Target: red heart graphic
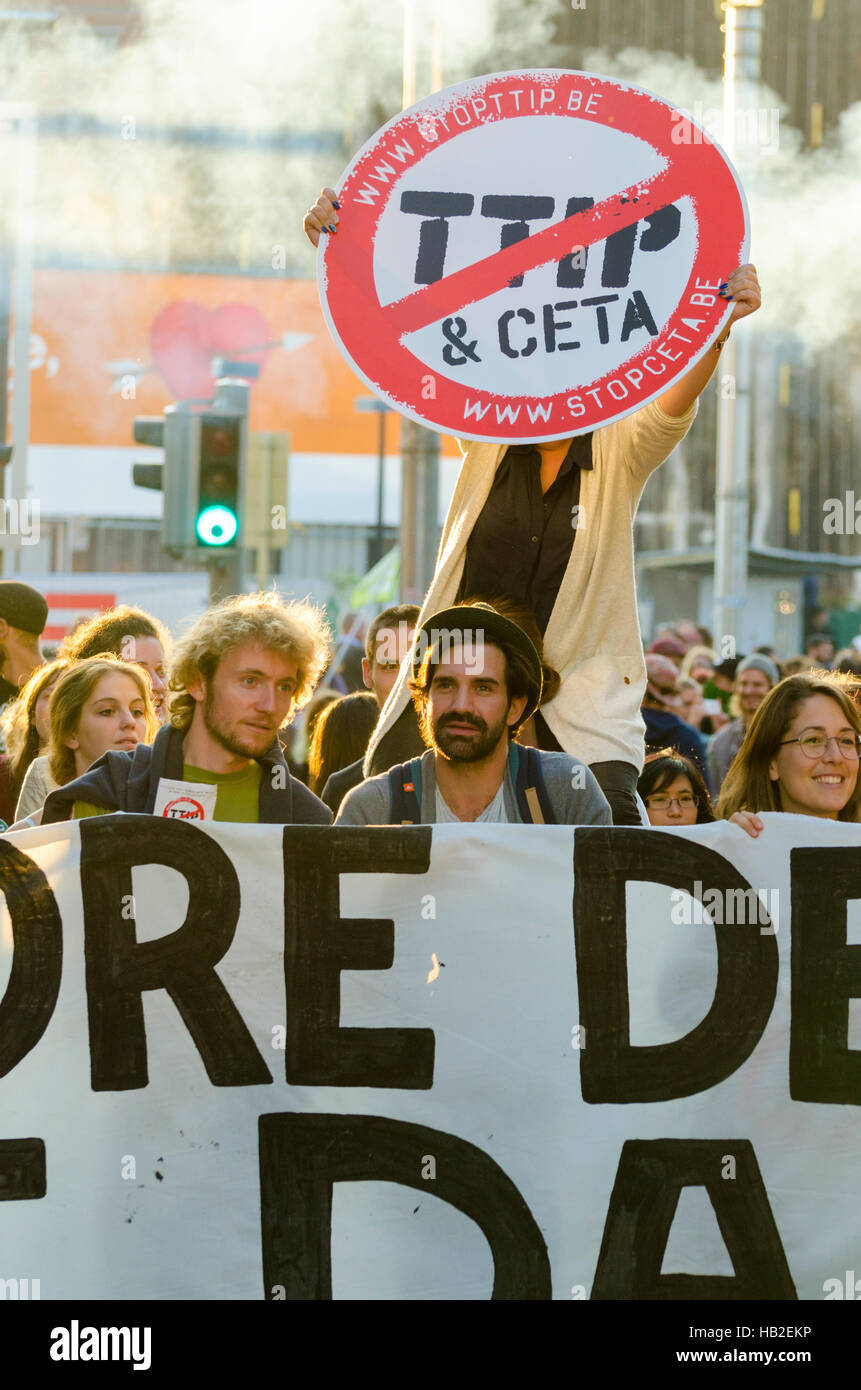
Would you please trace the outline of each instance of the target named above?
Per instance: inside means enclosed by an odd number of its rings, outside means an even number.
[[[267,321],[259,310],[244,303],[230,303],[213,310],[193,301],[174,301],[161,310],[151,325],[150,340],[152,360],[175,400],[211,397],[214,390],[213,359],[236,357],[243,362],[259,364],[261,371],[269,350],[264,346],[271,336]],[[238,351],[254,347],[255,351]]]

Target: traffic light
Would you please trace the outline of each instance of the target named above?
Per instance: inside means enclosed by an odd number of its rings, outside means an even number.
[[[133,426],[133,435],[135,443],[156,447],[163,447],[164,443],[165,422],[163,417],[136,417]],[[155,490],[162,490],[165,464],[160,461],[139,462],[132,464],[132,477],[134,485]]]
[[[133,463],[133,483],[163,492],[161,532],[162,547],[177,558],[196,552],[200,554],[232,552],[239,557],[244,544],[243,525],[248,389],[246,382],[218,381],[214,400],[201,406],[199,402],[179,402],[166,407],[163,417],[137,417],[134,422],[134,439],[138,443],[164,449],[164,461]]]
[[[194,523],[194,542],[198,548],[237,549],[240,543],[242,508],[244,436],[244,420],[236,414],[208,411],[198,416],[197,493]]]

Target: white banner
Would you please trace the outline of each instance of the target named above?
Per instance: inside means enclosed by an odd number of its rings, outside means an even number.
[[[681,831],[509,826],[376,829],[240,826],[114,815],[0,838],[0,1115],[0,1286],[6,1298],[179,1299],[852,1298],[861,1261],[861,1085],[857,1001],[861,991],[861,827],[771,815],[758,842],[727,823]]]

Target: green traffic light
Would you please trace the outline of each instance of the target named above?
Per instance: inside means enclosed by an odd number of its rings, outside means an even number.
[[[195,529],[198,537],[202,544],[215,547],[225,546],[231,543],[238,533],[238,519],[234,512],[223,506],[214,505],[206,507],[198,516]]]

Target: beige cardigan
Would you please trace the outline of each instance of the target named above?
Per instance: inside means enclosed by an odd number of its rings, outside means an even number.
[[[686,434],[696,414],[696,402],[682,418],[669,417],[655,400],[638,411],[596,431],[593,437],[593,469],[581,472],[578,533],[545,634],[545,659],[562,674],[562,685],[556,697],[541,710],[562,749],[588,763],[619,759],[641,770],[644,756],[644,726],[640,712],[646,677],[635,589],[633,520],[645,482]],[[454,603],[464,567],[466,543],[489,493],[506,444],[461,443],[464,456],[442,532],[434,576],[422,607],[419,623]],[[407,658],[380,716],[364,758],[367,777],[376,746],[409,704]]]

